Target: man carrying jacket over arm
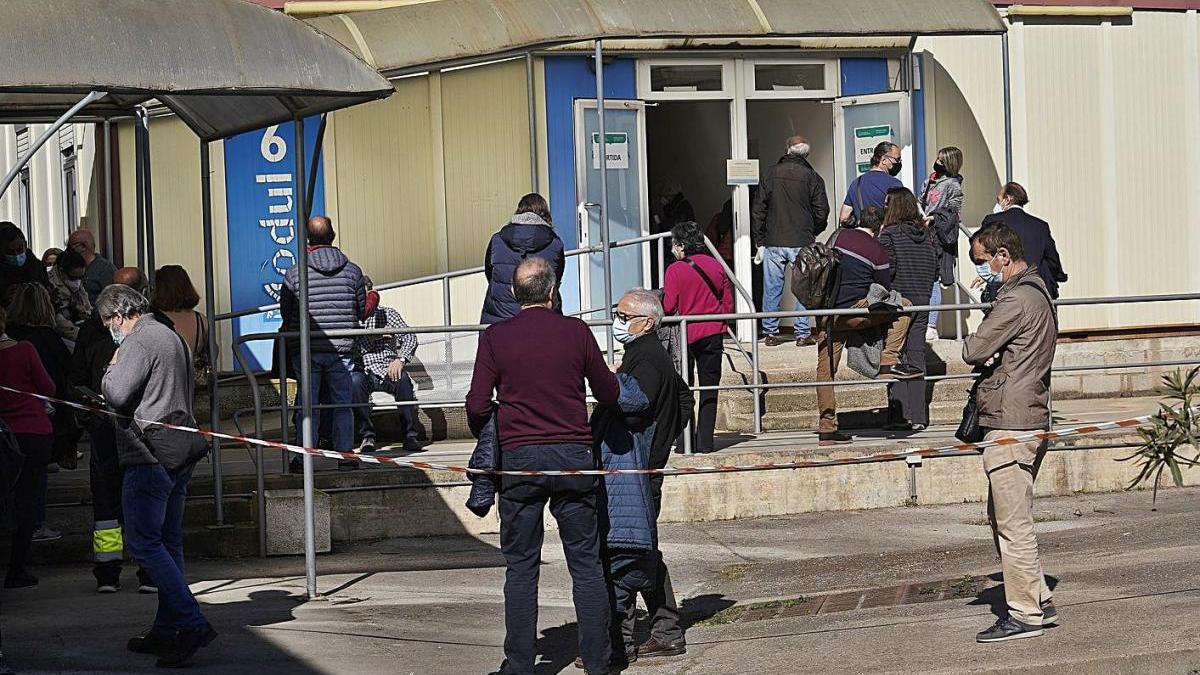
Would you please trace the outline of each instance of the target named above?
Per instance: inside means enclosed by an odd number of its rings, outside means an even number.
[[[521,308],[516,316],[494,324],[481,334],[466,408],[471,428],[477,435],[494,413],[500,442],[500,468],[504,470],[587,470],[596,468],[586,402],[585,379],[599,404],[616,404],[620,390],[588,326],[577,318],[563,316],[552,310],[557,283],[553,266],[541,258],[527,258],[518,265],[513,276],[513,294]],[[501,548],[507,564],[505,589],[505,664],[500,671],[513,675],[530,675],[533,671],[537,633],[538,580],[544,529],[542,512],[547,503],[557,522],[573,584],[573,596],[579,628],[580,650],[587,674],[608,673],[611,650],[609,639],[610,609],[600,554],[597,508],[597,476],[502,476],[500,490]]]
[[[1057,334],[1057,319],[1047,289],[1036,268],[1027,264],[1020,236],[1009,226],[999,223],[978,232],[971,240],[971,255],[976,264],[987,268],[994,280],[1001,284],[992,308],[976,332],[964,340],[963,358],[968,364],[984,367],[976,395],[980,420],[987,441],[1047,429],[1050,415],[1048,394]],[[998,445],[983,450],[983,466],[989,482],[989,518],[1001,560],[1008,614],[976,637],[982,643],[1040,636],[1043,626],[1056,622],[1057,613],[1041,567],[1034,530],[1033,508],[1034,482],[1047,447],[1045,442]]]

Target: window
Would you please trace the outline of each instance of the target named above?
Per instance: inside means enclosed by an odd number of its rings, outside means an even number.
[[[836,61],[806,61],[754,60],[746,62],[745,78],[748,85],[747,98],[832,98],[837,96],[837,76]]]
[[[62,162],[61,166],[64,227],[64,239],[79,227],[78,198],[78,184],[77,161],[74,129],[73,125],[68,124],[60,129],[58,134],[60,152],[62,156]]]
[[[644,59],[639,61],[639,71],[638,84],[640,97],[648,99],[696,99],[733,98],[731,68],[729,62],[716,60],[681,60],[673,59],[651,60]]]
[[[19,225],[28,240],[32,229],[32,219],[31,171],[28,164],[18,172],[18,212],[16,216]],[[16,127],[16,140],[17,158],[22,157],[29,152],[30,144],[30,136],[28,126]]]

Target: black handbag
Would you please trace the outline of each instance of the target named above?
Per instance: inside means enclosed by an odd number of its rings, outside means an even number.
[[[980,423],[980,416],[977,395],[980,383],[984,378],[986,374],[980,373],[978,378],[970,390],[967,401],[963,409],[962,419],[955,435],[957,439],[965,443],[978,443],[984,439],[985,433]]]

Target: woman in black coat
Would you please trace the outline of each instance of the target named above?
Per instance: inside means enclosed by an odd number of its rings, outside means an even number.
[[[521,199],[514,215],[502,229],[492,236],[485,254],[484,264],[488,287],[483,304],[480,323],[492,324],[515,316],[521,310],[512,293],[512,278],[517,266],[528,257],[542,258],[551,264],[560,284],[565,268],[564,244],[553,228],[548,205],[545,199],[537,193],[529,193]],[[554,309],[561,313],[561,297],[556,289]]]
[[[879,235],[879,242],[889,253],[891,267],[894,271],[892,289],[897,291],[914,305],[929,305],[934,281],[939,276],[939,247],[935,233],[931,231],[921,214],[915,195],[906,188],[892,188],[886,194],[886,210],[883,228]],[[929,424],[926,380],[916,379],[896,382],[888,386],[889,420],[885,428],[891,430],[924,430]],[[920,312],[913,317],[902,355],[902,363],[925,372],[926,332],[929,316],[928,312]]]

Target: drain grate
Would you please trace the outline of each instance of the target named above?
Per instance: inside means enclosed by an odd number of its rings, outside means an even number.
[[[696,625],[717,625],[765,620],[778,618],[807,616],[863,609],[934,602],[943,600],[973,598],[985,587],[988,581],[986,577],[963,576],[949,579],[827,594],[805,597],[799,597],[733,606],[695,624]]]

